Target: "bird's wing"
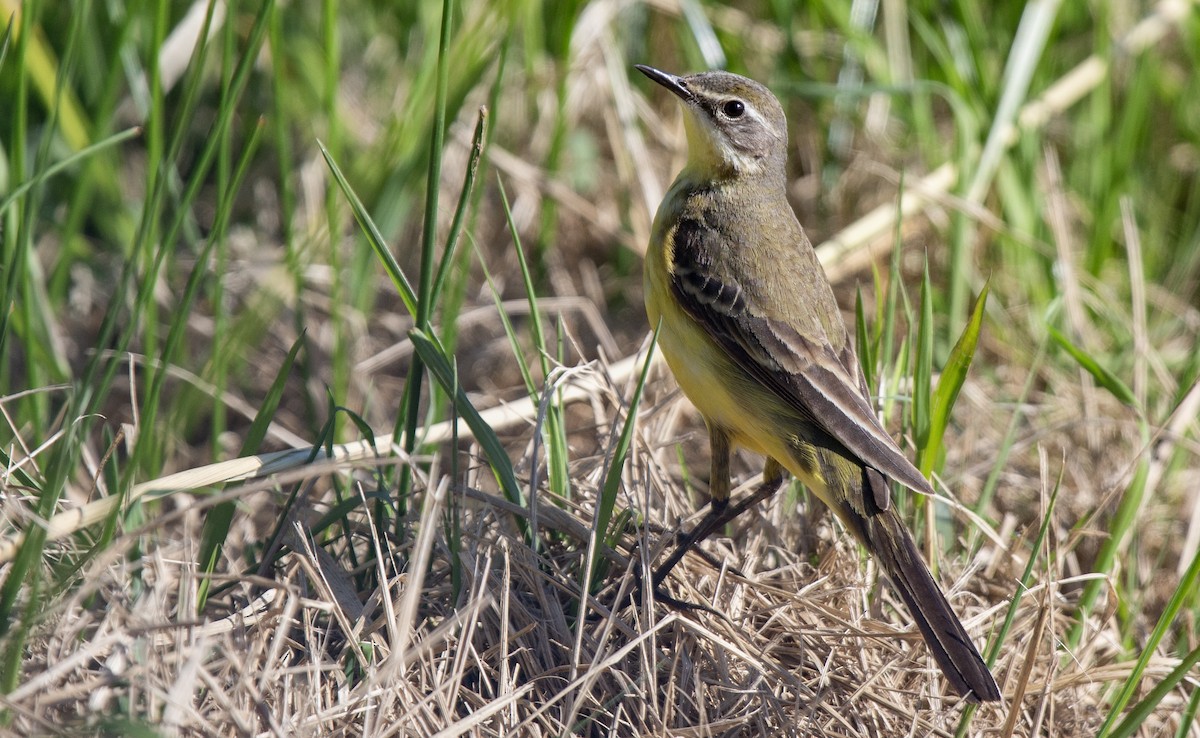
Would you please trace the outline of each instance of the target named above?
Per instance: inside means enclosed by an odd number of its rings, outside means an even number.
[[[932,486],[911,463],[882,426],[867,399],[857,362],[848,340],[840,352],[833,348],[825,335],[809,336],[785,319],[772,316],[748,280],[744,281],[714,263],[713,257],[720,252],[710,240],[719,237],[704,225],[685,219],[673,230],[672,288],[683,309],[717,342],[740,367],[770,390],[836,444],[865,464],[915,491],[932,494]],[[876,490],[876,505],[885,510],[889,504],[885,490]]]

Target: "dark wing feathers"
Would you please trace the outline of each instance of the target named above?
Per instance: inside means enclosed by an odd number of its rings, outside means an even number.
[[[770,317],[751,291],[732,274],[712,263],[716,248],[704,241],[718,236],[698,222],[684,220],[674,232],[672,287],[682,306],[741,367],[829,437],[825,440],[912,490],[932,495],[930,484],[909,461],[882,426],[867,399],[864,381],[848,341],[839,356],[825,336],[808,337],[788,322]],[[883,510],[890,504],[885,490],[875,489],[875,503]]]

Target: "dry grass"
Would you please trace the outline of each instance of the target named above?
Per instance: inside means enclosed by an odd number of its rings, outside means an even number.
[[[658,391],[644,412],[620,505],[642,510],[654,524],[625,535],[602,588],[578,617],[579,574],[595,484],[612,440],[607,430],[619,390],[586,395],[597,453],[575,463],[576,500],[560,509],[541,493],[541,553],[534,553],[514,527],[514,517],[529,514],[487,492],[479,474],[457,489],[437,464],[426,482],[417,540],[378,541],[367,518],[355,517],[356,572],[341,541],[316,548],[292,536],[292,548],[261,576],[248,572],[224,580],[202,619],[194,617],[196,543],[204,513],[215,500],[192,504],[123,536],[79,574],[79,588],[46,617],[26,667],[30,678],[6,699],[18,733],[121,731],[119,723],[94,724],[96,714],[161,714],[160,733],[223,735],[742,735],[915,736],[952,734],[962,712],[886,587],[822,510],[778,501],[738,522],[735,537],[707,545],[720,561],[746,571],[746,578],[690,555],[668,585],[673,595],[714,609],[679,613],[637,590],[635,572],[670,541],[661,531],[693,507],[678,478],[675,441],[690,432],[689,447],[699,446],[695,414],[676,393]],[[1078,538],[1074,505],[1064,505],[1057,513],[1050,548],[1036,566],[1040,585],[1020,595],[1014,638],[1005,643],[995,671],[1007,701],[976,714],[971,734],[1010,734],[999,729],[1016,714],[1018,735],[1087,736],[1096,731],[1104,692],[1126,675],[1111,605],[1092,618],[1083,646],[1061,659],[1059,646],[1071,623],[1078,580],[1063,542]],[[982,532],[986,541],[973,561],[940,560],[941,579],[962,619],[981,644],[1001,621],[1021,570],[1027,521],[1012,530]],[[256,483],[231,492],[243,509],[229,546],[229,570],[241,570],[237,552],[269,535],[280,496]],[[1071,440],[1028,439],[1010,467],[1004,487],[1042,497],[1054,482],[1046,448],[1065,447]],[[453,596],[441,513],[451,495],[462,504],[463,592]],[[306,499],[303,516],[317,517],[330,502],[325,478],[303,470]],[[1176,731],[1178,702],[1167,701],[1147,725],[1147,736]],[[357,591],[355,573],[377,566],[391,589]],[[954,484],[966,494],[981,484],[966,457],[952,459],[951,468],[968,469]],[[1105,437],[1109,457],[1131,459],[1135,451],[1127,438]],[[996,439],[977,435],[961,447],[985,460]],[[393,571],[394,561],[421,561],[422,546],[432,553],[432,566]],[[356,472],[343,461],[339,472],[369,490],[369,465]],[[980,387],[971,387],[971,415],[991,415]],[[1174,665],[1167,658],[1152,664],[1151,675],[1163,676]],[[1086,451],[1071,443],[1069,459]]]
[[[566,116],[608,145],[590,198],[537,168],[550,133],[541,122],[515,152],[498,143],[488,153],[512,197],[518,230],[534,232],[543,201],[558,203],[560,247],[549,254],[547,312],[562,312],[571,362],[589,367],[565,382],[573,496],[552,500],[530,446],[540,432],[489,296],[475,273],[460,321],[463,382],[506,444],[522,483],[537,501],[535,548],[516,523],[534,514],[505,501],[465,426],[452,449],[448,423],[430,430],[431,456],[412,466],[419,477],[403,536],[379,536],[366,501],[349,514],[345,535],[312,540],[308,533],[338,502],[338,489],[374,500],[380,467],[408,463],[400,449],[380,460],[367,445],[341,447],[335,459],[303,465],[301,453],[204,468],[210,448],[182,446],[172,461],[183,474],[134,486],[157,516],[122,530],[94,557],[82,556],[108,512],[134,500],[100,496],[89,484],[109,452],[92,439],[42,566],[56,569],[53,609],[36,620],[19,687],[1,698],[12,735],[134,734],[152,727],[161,735],[586,736],[953,736],[963,715],[902,608],[872,565],[819,504],[788,490],[681,563],[666,586],[671,595],[707,608],[677,611],[637,585],[702,502],[708,455],[702,423],[661,367],[652,374],[617,506],[641,516],[604,555],[607,574],[585,598],[580,586],[597,494],[634,388],[644,330],[639,278],[615,273],[613,250],[643,248],[652,211],[683,148],[679,135],[619,76],[579,71]],[[1194,404],[1154,408],[1147,416],[1164,419],[1148,448],[1133,412],[1093,386],[1083,372],[1044,362],[1027,335],[1043,306],[1006,303],[1021,290],[998,274],[980,356],[956,407],[943,487],[957,539],[935,541],[937,576],[976,643],[989,646],[1015,599],[1015,624],[994,665],[1005,700],[975,713],[969,735],[1094,736],[1117,689],[1133,669],[1128,640],[1151,630],[1200,540],[1197,449],[1146,500],[1138,542],[1123,552],[1121,574],[1146,584],[1137,603],[1119,600],[1124,582],[1106,581],[1105,596],[1087,617],[1078,647],[1066,642],[1112,509],[1139,459],[1151,453],[1160,474],[1172,447],[1187,444]],[[385,312],[345,317],[358,340],[348,400],[378,428],[391,428],[401,375],[411,359],[410,322]],[[884,204],[858,236],[831,239],[831,273],[844,305],[891,246],[892,212]],[[495,196],[487,197],[474,236],[512,315],[521,311],[520,278]],[[923,218],[906,193],[904,236],[920,244],[957,209],[1003,231],[997,215],[947,195],[954,173],[933,169]],[[1195,348],[1200,320],[1194,301],[1149,286],[1148,302],[1180,323],[1169,339],[1144,343],[1149,374]],[[209,601],[198,615],[198,551],[205,515],[231,498],[239,505]],[[1138,325],[1130,299],[1068,270],[1069,302],[1121,312],[1117,323]],[[333,298],[318,274],[304,298],[315,352],[333,355]],[[1190,693],[1180,687],[1162,702],[1139,730],[1146,736],[1200,736],[1179,719]],[[453,200],[464,169],[471,122],[465,117],[450,129],[443,198]],[[310,182],[294,222],[311,239],[326,238],[321,182]],[[824,237],[831,207],[816,202],[821,184],[814,173],[795,187],[799,209]],[[837,185],[845,202],[893,201],[893,180],[871,174],[867,183]],[[307,436],[293,395],[278,415],[274,440],[287,446]],[[877,154],[870,144],[846,179],[908,166],[903,154]],[[20,489],[8,485],[3,505],[7,531],[37,524]],[[969,512],[1001,455],[1008,454],[989,513],[996,528]],[[262,266],[252,240],[234,254],[234,274],[278,268],[284,257],[272,249]],[[453,586],[447,514],[460,512],[461,590]],[[582,39],[577,69],[604,70],[607,42]],[[135,424],[136,388],[119,383],[112,416]],[[280,318],[279,345],[264,346],[260,366],[273,368],[293,337],[291,322]],[[1068,267],[1074,220],[1063,195],[1058,244]],[[261,284],[233,279],[228,300],[252,307]],[[1147,680],[1157,681],[1180,663],[1177,652],[1151,659]],[[735,460],[741,494],[756,480],[759,459]],[[276,529],[286,545],[263,566],[253,559]],[[1054,156],[1046,152],[1046,191],[1057,195]],[[1044,547],[1029,553],[1045,516],[1052,520]],[[1032,555],[1035,586],[1023,592],[1018,582]],[[234,413],[254,411],[233,393],[224,400]],[[279,520],[293,491],[300,499],[288,520]],[[271,382],[266,370],[246,383],[258,390]],[[751,29],[778,46],[765,23]],[[1048,514],[1048,499],[1061,483],[1058,505]]]

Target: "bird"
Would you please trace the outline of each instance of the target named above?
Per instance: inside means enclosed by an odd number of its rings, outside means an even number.
[[[811,244],[786,198],[787,121],[782,106],[769,89],[754,80],[721,70],[679,76],[646,65],[635,65],[640,72],[675,95],[683,105],[688,157],[656,212],[644,266],[644,292],[648,320],[659,331],[658,346],[680,387],[707,425],[711,456],[710,511],[652,576],[656,588],[691,547],[743,511],[773,496],[789,472],[825,503],[875,559],[900,595],[952,690],[971,702],[997,701],[1001,695],[996,681],[926,565],[891,499],[891,482],[918,493],[934,494],[930,483],[907,458],[876,415],[858,359],[829,282]],[[740,503],[730,507],[730,454],[739,447],[766,457],[761,484]]]

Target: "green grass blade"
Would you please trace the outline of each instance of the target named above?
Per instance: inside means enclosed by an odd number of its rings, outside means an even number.
[[[471,429],[486,455],[502,491],[510,502],[523,506],[525,502],[515,475],[510,458],[495,433],[474,407],[461,386],[456,386],[454,369],[436,337],[414,328],[409,334],[416,352],[445,391],[452,394],[457,411]],[[518,524],[525,530],[525,522],[521,519]]]
[[[981,514],[988,508],[994,496],[1002,474],[1007,467],[1007,462],[1015,447],[1025,414],[1026,402],[1036,383],[1047,352],[1049,337],[1043,337],[1032,360],[1026,379],[1021,388],[1014,405],[1015,409],[1010,420],[989,473],[974,507],[975,512]]]
[[[1144,453],[1137,465],[1133,478],[1122,496],[1119,506],[1108,526],[1107,534],[1093,564],[1093,571],[1106,575],[1111,573],[1121,550],[1125,547],[1127,538],[1132,531],[1147,490],[1147,485],[1150,475],[1150,462]],[[1108,583],[1103,580],[1093,579],[1087,583],[1080,598],[1078,608],[1080,614],[1068,640],[1070,647],[1078,645],[1083,636],[1088,614]],[[1143,425],[1143,438],[1148,440],[1147,429]]]
[[[551,400],[551,414],[552,424],[547,427],[547,464],[549,471],[551,490],[564,497],[570,497],[571,479],[569,469],[569,449],[565,421],[563,417],[563,406],[561,390],[555,390]],[[561,367],[566,363],[566,342],[567,330],[561,313],[558,318],[556,335],[558,340],[557,351],[557,362]]]
[[[46,539],[45,528],[30,524],[25,540],[7,571],[0,592],[0,693],[11,693],[20,675],[27,637],[42,606],[43,574],[40,564]],[[35,187],[24,200],[17,236],[10,241],[7,233],[0,232],[7,258],[0,268],[8,270],[0,298],[0,357],[9,355],[5,346],[10,330],[8,315],[18,303],[19,279],[25,277],[26,259],[32,254],[34,217],[42,188]],[[57,507],[79,455],[77,440],[85,423],[75,421],[82,414],[79,410],[85,399],[81,391],[72,394],[66,410],[69,419],[50,455],[46,483],[37,490],[35,512],[40,519],[49,519]],[[23,12],[21,16],[16,65],[18,90],[14,101],[18,152],[14,152],[13,171],[17,180],[24,177],[24,150],[27,145],[26,53],[33,30],[30,25],[30,12]],[[75,45],[87,8],[81,8],[73,18],[66,39],[69,54],[56,74],[54,100],[59,100],[74,63]],[[44,135],[39,144],[37,162],[45,162],[54,133],[57,105],[52,104]]]
[[[257,454],[261,444],[274,417],[286,387],[286,383],[296,359],[305,343],[301,335],[293,344],[279,369],[276,376],[264,397],[250,427],[247,431],[238,455],[243,457]]]
[[[1069,338],[1052,326],[1047,326],[1050,335],[1055,342],[1072,356],[1080,366],[1088,372],[1103,387],[1109,391],[1112,395],[1125,404],[1136,409],[1138,405],[1136,398],[1132,390],[1118,377],[1081,348],[1074,344]]]
[[[491,272],[487,266],[482,253],[478,253],[479,262],[491,294],[512,352],[515,359],[527,393],[531,396],[537,396],[536,385],[525,357],[515,328],[510,317],[504,307],[499,290],[493,279]]]
[[[974,357],[980,335],[989,286],[985,284],[972,309],[969,321],[952,350],[940,377],[932,399],[932,408],[929,420],[930,424],[927,442],[920,455],[919,468],[924,476],[929,477],[943,455],[944,437],[955,402],[964,383]]]
[[[3,35],[0,39],[0,71],[2,71],[6,60],[12,36],[13,26],[15,18],[15,13],[9,15],[9,18]]]
[[[221,101],[216,108],[217,122],[206,142],[198,162],[190,171],[186,186],[181,194],[179,189],[182,179],[179,164],[201,97],[203,76],[209,49],[209,34],[216,6],[210,2],[190,54],[169,141],[166,137],[168,116],[161,66],[163,59],[156,53],[151,63],[151,99],[148,118],[145,123],[147,145],[151,152],[149,195],[134,249],[134,258],[145,271],[125,340],[132,341],[137,328],[144,354],[160,355],[159,331],[160,321],[158,303],[149,292],[149,285],[156,284],[160,274],[170,274],[180,233],[185,233],[188,241],[200,240],[193,221],[191,207],[221,145],[236,106],[233,85],[226,86]],[[147,460],[159,451],[159,434],[139,434],[135,441],[133,470],[142,468],[149,473],[151,465]],[[165,42],[170,14],[165,6],[157,6],[154,23],[154,48]],[[149,411],[146,417],[156,417],[156,398],[149,398],[142,403]],[[175,214],[165,234],[159,233],[166,210]],[[257,50],[253,41],[247,58],[256,58]],[[165,366],[151,371],[162,372]],[[265,19],[260,13],[259,24]],[[169,197],[176,201],[167,203]]]
[[[933,295],[927,259],[926,259],[921,283],[920,310],[914,355],[913,384],[911,412],[912,429],[919,456],[922,460],[919,465],[923,468],[925,458],[929,451],[931,424],[931,390],[932,386],[934,342]]]
[[[415,327],[423,331],[429,330],[434,308],[432,296],[441,172],[444,147],[449,79],[449,64],[448,53],[452,15],[452,0],[443,0],[440,21],[440,32],[437,53],[433,120],[430,138],[420,263],[416,308]],[[420,422],[420,400],[424,383],[424,368],[421,358],[417,354],[410,367],[395,426],[397,433],[402,429],[404,448],[411,458],[416,449],[416,435]],[[411,467],[407,465],[401,468],[397,494],[398,501],[396,527],[398,538],[401,531],[401,521],[405,514],[412,472]],[[438,403],[431,388],[430,407],[437,407]]]
[[[458,495],[450,495],[446,502],[444,517],[444,527],[447,538],[448,557],[451,570],[451,584],[454,594],[454,600],[458,602],[463,590],[465,567],[461,554],[463,548],[462,533],[462,497]],[[459,450],[458,415],[456,406],[451,403],[449,421],[451,425],[450,454],[450,478],[456,483],[461,483],[459,463]],[[456,397],[461,388],[457,362],[454,363],[453,390],[449,396]],[[536,527],[532,535],[536,537]]]
[[[315,536],[324,532],[339,523],[344,524],[350,514],[363,505],[363,500],[356,495],[339,501],[333,505],[311,525],[310,531]],[[373,502],[377,501],[388,502],[390,496],[385,489],[377,489],[373,491],[367,489],[364,496],[367,502]]]
[[[1180,716],[1179,723],[1179,727],[1174,738],[1187,738],[1191,731],[1192,726],[1197,725],[1197,716],[1200,715],[1200,688],[1193,688],[1191,697]]]
[[[202,575],[198,589],[197,602],[197,614],[203,612],[211,584],[210,576],[215,571],[221,548],[226,540],[236,507],[234,500],[215,505],[206,517],[202,532],[198,565]],[[243,441],[239,454],[242,458],[257,453],[278,407],[296,358],[305,343],[302,336],[294,342],[262,402]]]
[[[335,180],[346,197],[368,243],[382,264],[385,272],[391,280],[408,312],[415,320],[417,316],[417,295],[387,245],[386,241],[358,196],[351,186],[327,148],[319,140],[317,144]]]
[[[292,512],[299,497],[302,486],[298,484],[293,486],[284,504],[280,506],[275,526],[265,541],[262,550],[262,558],[256,566],[259,573],[264,573],[273,558],[282,546],[287,534],[287,528],[294,518]],[[313,445],[305,460],[306,465],[312,463],[324,452],[328,458],[332,451],[332,441],[335,434],[338,409],[335,403],[327,401],[326,419],[314,438]]]
[[[1110,733],[1105,733],[1103,727],[1099,735],[1105,738],[1126,738],[1135,734],[1154,710],[1168,694],[1191,676],[1192,669],[1200,662],[1200,646],[1197,646],[1182,659],[1179,665],[1154,687],[1148,695],[1134,706],[1123,721]],[[1187,720],[1182,720],[1179,736],[1186,735],[1187,725],[1194,724]],[[1195,716],[1195,705],[1197,700],[1193,698],[1190,713]]]
[[[856,289],[855,306],[855,332],[856,344],[861,367],[868,386],[868,391],[873,395],[876,390],[878,382],[875,354],[875,345],[867,325],[861,287]]]
[[[526,258],[502,182],[499,182],[501,200],[514,246],[529,306],[531,331],[534,347],[541,367],[543,386],[540,391],[536,390],[532,376],[526,379],[530,393],[539,397],[539,404],[545,411],[539,415],[545,420],[544,425],[539,426],[540,435],[544,434],[548,448],[547,461],[551,471],[551,483],[553,491],[564,496],[568,493],[567,476],[561,472],[565,466],[565,432],[560,404],[553,402],[554,394],[550,384],[551,369],[550,354],[547,348],[545,327],[538,301],[533,275]],[[531,475],[531,493],[536,493],[536,465],[535,473]],[[535,438],[534,458],[537,458],[537,443],[539,439]],[[520,350],[514,343],[514,351]]]
[[[1181,663],[1141,701],[1131,710],[1119,727],[1110,734],[1110,730],[1126,706],[1136,694],[1147,666],[1170,630],[1177,625],[1177,618],[1190,598],[1194,596],[1200,575],[1200,556],[1195,556],[1179,582],[1148,639],[1139,646],[1141,654],[1114,701],[1098,735],[1102,737],[1112,735],[1119,738],[1130,735],[1167,694],[1189,675],[1191,667],[1200,661],[1200,646],[1195,649],[1183,659]]]
[[[1027,559],[1025,568],[1019,581],[1017,593],[1011,598],[1003,624],[990,640],[985,656],[989,668],[993,668],[1021,609],[1022,599],[1020,592],[1029,590],[1033,584],[1034,569],[1039,559],[1038,555],[1030,555]],[[1053,521],[1056,505],[1062,485],[1065,467],[1061,469],[1043,515],[1041,525],[1029,551],[1037,553],[1044,546]],[[956,730],[956,738],[964,738],[978,706],[977,704],[967,704]]]
[[[234,120],[238,102],[247,85],[265,37],[271,3],[267,2],[259,11],[225,97],[219,106],[217,120],[192,170],[186,187],[175,208],[175,215],[152,257],[136,299],[134,319],[130,322],[130,329],[142,322],[148,353],[160,353],[161,362],[152,368],[142,411],[145,417],[156,419],[165,375],[179,345],[178,339],[184,329],[188,313],[186,309],[174,311],[170,327],[169,346],[151,351],[151,346],[157,346],[157,341],[150,341],[157,312],[153,292],[167,259],[173,258],[174,248],[188,220],[191,209],[203,186],[219,151],[224,134]],[[140,433],[136,440],[125,483],[129,483],[131,474],[149,469],[163,452],[163,436],[156,433]],[[185,117],[199,95],[198,85],[199,73],[193,73],[184,94],[184,109]],[[170,160],[174,160],[182,146],[183,132],[188,121],[183,120],[172,142]],[[200,44],[193,56],[192,66],[201,65],[206,46]],[[256,127],[248,147],[256,146],[262,125]],[[194,299],[195,288],[189,281],[189,299]],[[126,346],[133,336],[128,332],[122,342]],[[211,239],[202,260],[206,260],[212,244]],[[205,23],[211,19],[211,7]]]
[[[506,193],[502,182],[498,180],[499,190],[507,224],[514,243],[514,250],[516,254],[530,310],[530,321],[532,337],[534,346],[537,351],[544,378],[549,374],[549,364],[546,349],[545,332],[531,271],[527,262],[517,228],[513,219]]]
[[[0,203],[0,211],[4,211],[14,202],[32,188],[40,185],[75,164],[86,160],[90,157],[106,149],[117,146],[142,134],[142,127],[134,127],[125,130],[87,147],[57,162],[35,176],[14,188]]]
[[[879,369],[882,387],[898,388],[902,376],[908,376],[908,343],[898,328],[901,312],[907,310],[907,298],[903,285],[900,260],[901,249],[893,248],[885,291],[881,291],[882,280],[876,280],[876,287],[880,309],[880,317],[877,321],[877,334],[880,338],[879,348],[876,353],[879,363]],[[888,392],[878,399],[884,418],[890,417],[896,398],[894,392]],[[900,222],[898,218],[894,240],[895,245],[901,243]],[[901,336],[902,344],[897,352],[896,339]]]
[[[585,561],[591,562],[589,570],[585,574],[584,582],[593,585],[602,577],[608,564],[600,559],[598,546],[608,538],[609,524],[612,519],[625,465],[632,440],[640,401],[653,359],[661,324],[656,327],[647,351],[645,361],[631,400],[626,418],[601,486],[589,548]],[[583,591],[592,591],[590,586]]]
[[[487,135],[488,106],[480,106],[471,151],[458,202],[447,236],[446,246],[433,283],[431,298],[435,305],[440,305],[440,296],[454,258],[469,204],[475,201],[472,197],[480,163],[483,157]]]
[[[429,164],[427,172],[426,197],[421,246],[421,262],[418,287],[417,318],[417,328],[427,330],[433,307],[432,301],[435,260],[434,256],[437,240],[438,207],[441,179],[441,166],[444,149],[450,61],[447,54],[450,43],[453,9],[452,0],[443,0],[442,5],[436,75],[434,117],[429,145]],[[410,423],[410,433],[416,427]]]

